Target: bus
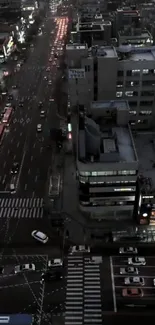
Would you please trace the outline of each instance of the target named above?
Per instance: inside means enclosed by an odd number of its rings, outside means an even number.
[[[5,127],[4,124],[0,124],[0,142],[1,140],[2,139]]]
[[[0,324],[3,325],[7,325],[5,324],[12,325],[32,325],[33,323],[33,316],[29,314],[10,314],[8,315],[0,315]]]
[[[13,111],[13,109],[14,108],[10,107],[8,108],[7,108],[4,115],[2,119],[2,123],[7,126],[9,126],[10,119]]]

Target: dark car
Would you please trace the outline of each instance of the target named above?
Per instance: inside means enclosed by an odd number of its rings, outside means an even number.
[[[14,95],[10,94],[8,96],[8,101],[13,100],[13,96]]]
[[[62,277],[62,272],[57,270],[58,271],[48,271],[43,273],[41,277],[41,281],[44,282],[48,282],[57,281],[61,280],[63,276]]]
[[[11,174],[17,174],[19,169],[19,163],[15,162],[14,162],[11,170]]]
[[[18,104],[20,106],[18,107],[23,107],[24,103],[24,102],[23,98],[22,100],[20,100]]]
[[[42,108],[43,106],[43,102],[41,100],[38,105],[39,108]]]

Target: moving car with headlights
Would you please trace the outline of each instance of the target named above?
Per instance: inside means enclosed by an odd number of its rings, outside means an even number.
[[[42,130],[42,125],[41,124],[37,124],[37,132],[41,132]]]
[[[90,247],[86,245],[76,245],[78,246],[74,246],[70,247],[70,255],[78,253],[90,253]]]
[[[56,267],[62,267],[63,264],[62,259],[57,258],[55,259],[49,260],[48,262],[48,266],[49,268]]]
[[[119,254],[137,254],[138,252],[137,248],[133,247],[122,247],[120,248],[119,249]]]
[[[43,118],[45,117],[45,111],[43,109],[40,113],[40,117]]]
[[[23,107],[24,105],[24,99],[21,99],[18,104],[19,107]]]
[[[54,271],[49,271],[42,273],[41,278],[41,282],[45,282],[58,281],[62,279],[63,278],[62,273],[63,272],[56,270],[58,271],[56,271],[52,270]]]
[[[125,298],[139,298],[144,296],[144,292],[143,291],[141,288],[125,288],[123,289],[122,290],[122,296]]]
[[[123,275],[128,274],[132,274],[135,275],[133,274],[138,275],[139,273],[139,272],[138,268],[132,267],[123,267],[121,268],[120,269],[120,274]]]
[[[43,244],[47,243],[48,239],[49,239],[47,235],[44,233],[38,230],[33,230],[31,234],[33,238],[43,243]]]
[[[11,170],[11,174],[17,174],[19,169],[19,163],[15,162],[14,162]]]
[[[128,264],[131,265],[138,266],[142,266],[146,265],[146,261],[144,257],[139,257],[138,256],[134,257],[128,258]]]
[[[43,107],[43,102],[41,100],[38,104],[38,107],[41,108]]]
[[[126,277],[124,280],[124,284],[127,285],[139,285],[137,286],[141,285],[143,285],[141,286],[145,285],[145,281],[143,277]]]
[[[28,264],[24,264],[15,266],[14,270],[15,274],[16,274],[27,271],[35,271],[35,265],[32,263],[26,263]]]

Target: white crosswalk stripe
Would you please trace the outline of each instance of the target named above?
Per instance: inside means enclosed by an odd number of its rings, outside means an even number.
[[[19,219],[24,218],[34,218],[38,219],[43,218],[43,198],[1,198],[0,201],[0,218],[15,218]]]
[[[68,256],[67,271],[66,299],[65,318],[65,325],[79,325],[102,324],[102,308],[101,295],[100,272],[100,265],[98,264],[94,265],[89,263],[89,258],[82,255],[81,256]]]

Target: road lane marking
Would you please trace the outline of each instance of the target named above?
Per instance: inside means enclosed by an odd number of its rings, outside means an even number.
[[[38,283],[39,285],[40,281],[31,281],[33,282],[28,282],[27,284],[27,282],[19,284],[15,284],[6,286],[0,286],[0,289],[4,289],[13,288],[15,287],[28,285],[37,284]]]
[[[133,289],[133,286],[131,285],[128,286],[126,285],[122,286],[115,286],[115,288],[120,288],[120,289],[132,287]],[[153,290],[151,289],[155,290],[155,287],[151,286],[153,287],[147,286],[140,286],[144,289],[149,289]],[[135,287],[136,289],[136,286]]]
[[[6,173],[3,178],[2,184],[4,184],[6,179]]]
[[[117,274],[119,275],[114,275],[115,278],[120,278],[129,277],[133,277],[131,278],[135,277],[135,275],[123,274],[125,275],[121,274],[123,275]],[[147,278],[155,278],[155,275],[150,276],[142,275],[140,273],[140,277]],[[138,276],[139,276],[139,275],[138,274]]]
[[[38,179],[38,176],[36,174],[35,181],[36,183]]]
[[[5,168],[6,164],[6,160],[3,165],[3,168]]]
[[[27,190],[27,184],[25,184],[24,189],[25,190]]]
[[[33,156],[31,156],[31,162],[33,160]]]
[[[144,269],[148,267],[152,268],[150,267],[154,268],[153,267],[155,268],[155,265],[135,265],[138,267],[142,267]],[[123,267],[124,266],[125,268],[126,264],[120,264],[118,265],[114,265],[114,267]],[[128,266],[129,266],[129,265],[128,264]],[[131,265],[130,264],[130,266],[131,266]]]
[[[28,174],[30,174],[30,169],[29,167]]]
[[[114,312],[117,312],[116,296],[115,287],[114,274],[113,270],[113,266],[112,257],[110,257],[110,264],[111,274],[111,278],[112,288],[113,298]]]
[[[18,141],[17,145],[17,149],[19,147],[20,143]]]

